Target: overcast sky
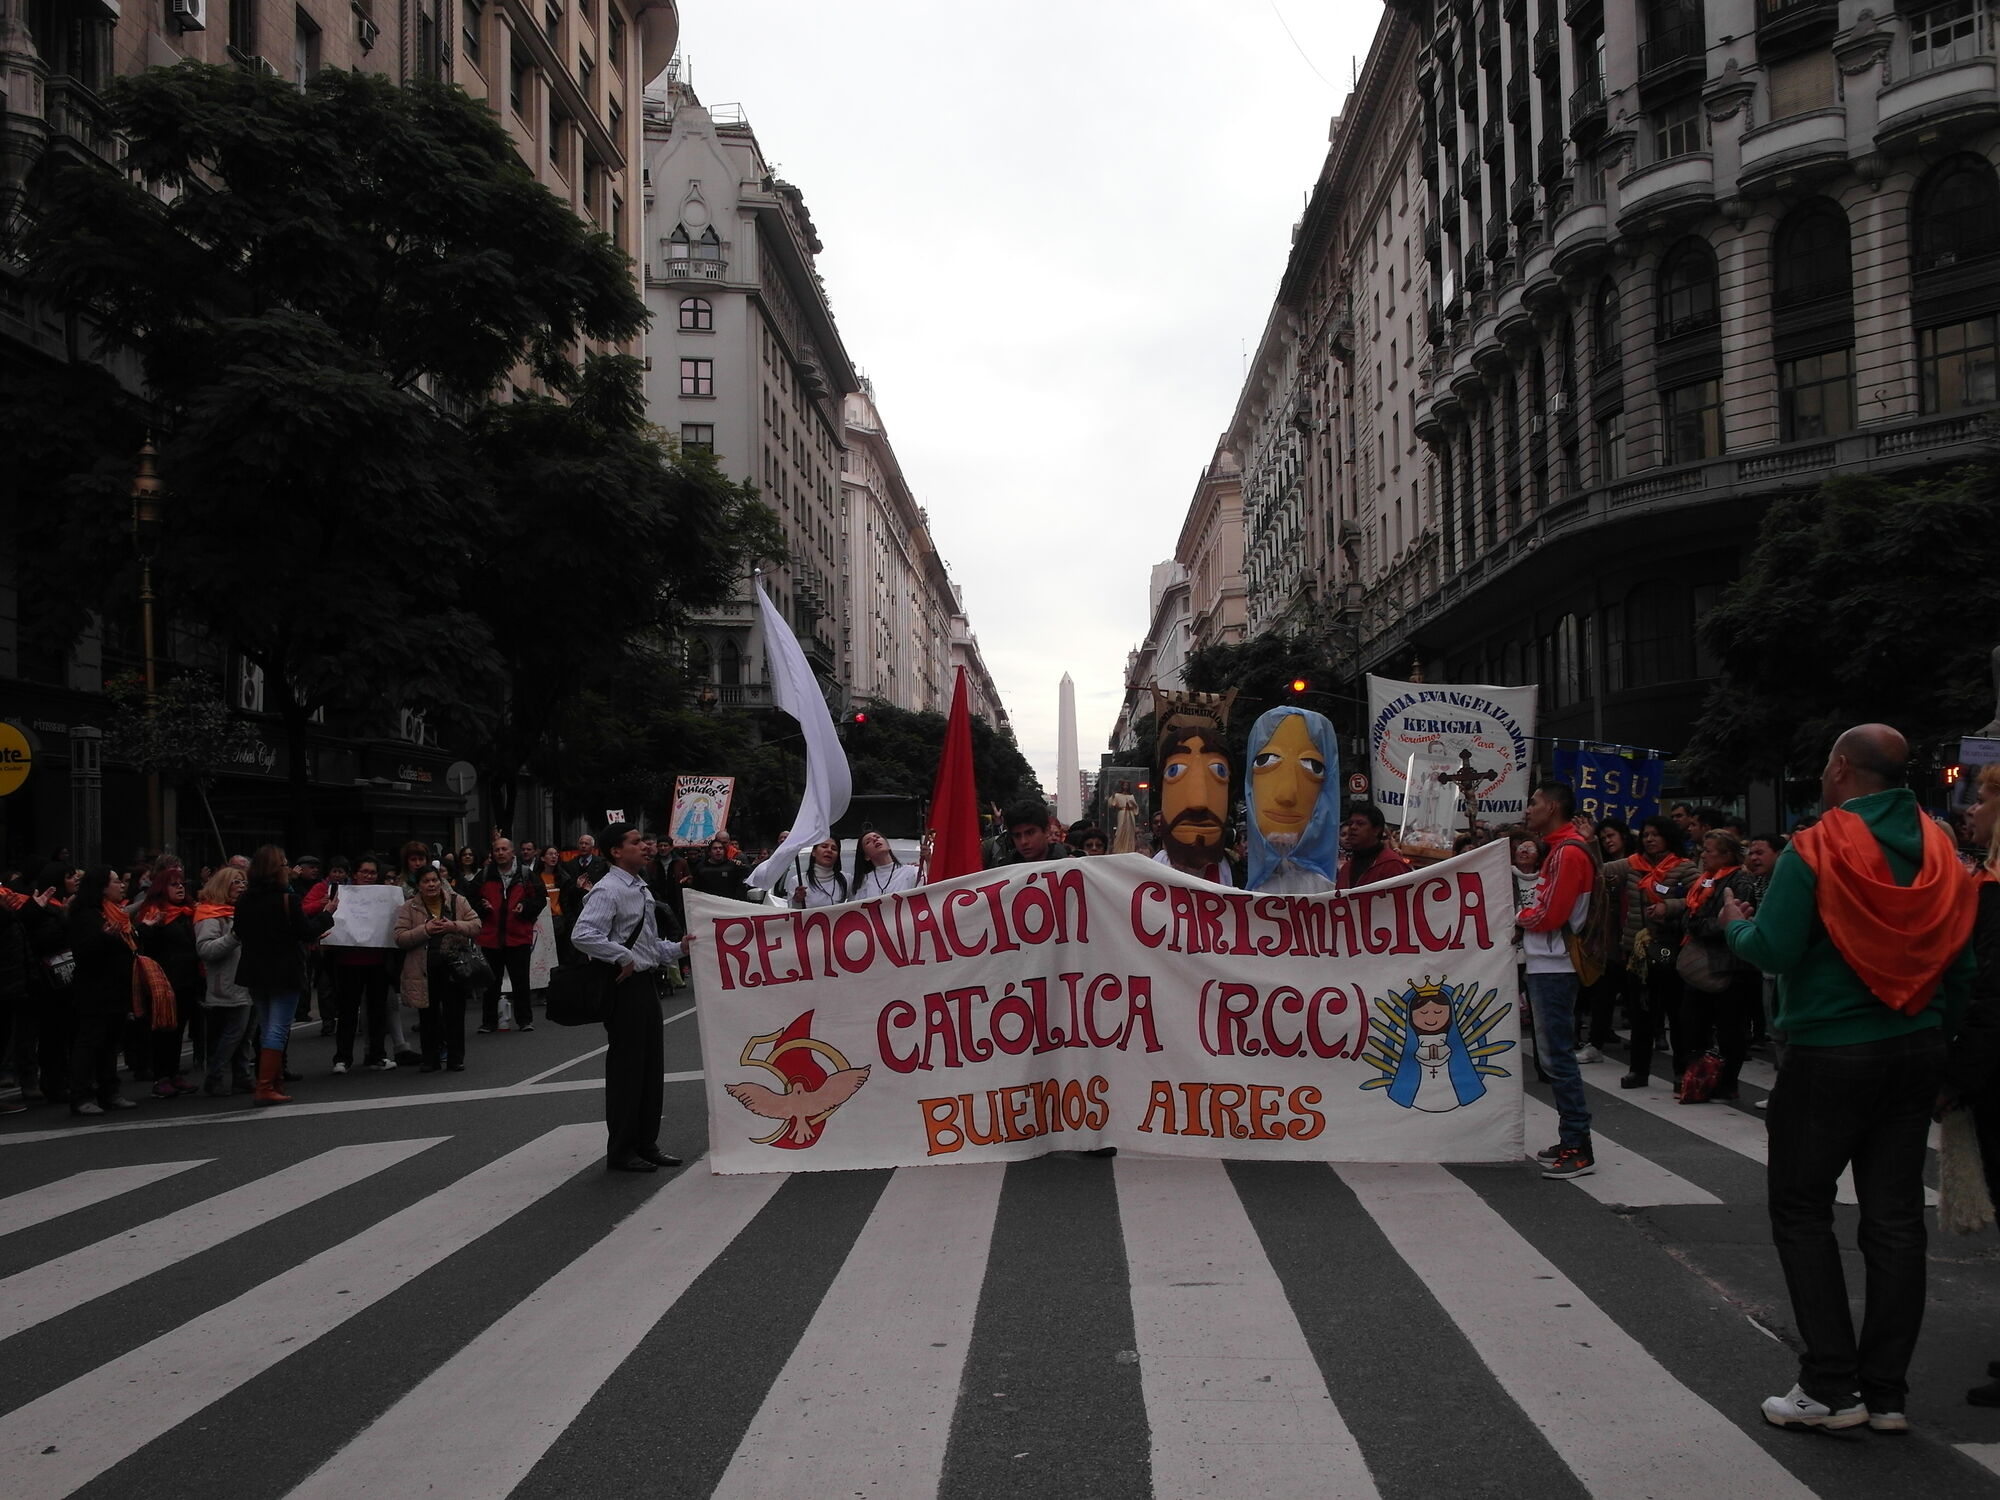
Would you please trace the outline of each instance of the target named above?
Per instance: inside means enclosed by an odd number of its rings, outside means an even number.
[[[1126,654],[1146,633],[1148,569],[1170,555],[1200,472],[1230,416],[1285,262],[1291,230],[1325,154],[1329,125],[1372,38],[1381,7],[1366,0],[1031,0],[1002,8],[932,0],[679,0],[686,73],[704,104],[741,103],[768,159],[801,190],[826,248],[818,261],[850,358],[872,378],[890,438],[954,577],[1025,754],[1047,785],[1055,783],[1058,681],[1066,670],[1076,680],[1082,765],[1095,767],[1118,712]]]

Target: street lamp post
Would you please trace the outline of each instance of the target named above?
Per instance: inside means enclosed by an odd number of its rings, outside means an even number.
[[[161,529],[161,485],[156,472],[156,451],[149,438],[140,450],[138,468],[133,484],[131,528],[135,552],[140,565],[140,600],[144,667],[144,706],[149,721],[155,716],[158,702],[152,564],[157,551]],[[150,852],[159,853],[164,842],[161,778],[157,770],[149,770],[146,777]]]

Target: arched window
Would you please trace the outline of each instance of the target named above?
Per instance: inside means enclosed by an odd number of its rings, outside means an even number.
[[[1693,621],[1690,597],[1686,586],[1678,580],[1660,580],[1640,585],[1631,592],[1625,603],[1625,686],[1631,688],[1684,680],[1690,675]]]
[[[1980,157],[1961,154],[1938,165],[1919,188],[1912,201],[1912,222],[1916,247],[1916,268],[1919,272],[1944,268],[2000,251],[2000,185],[1992,165]]]
[[[713,307],[705,298],[689,297],[679,302],[679,328],[684,331],[713,331]]]
[[[1850,295],[1852,281],[1849,224],[1841,207],[1827,199],[1816,199],[1795,209],[1779,227],[1774,238],[1776,304],[1779,308]]]
[[[1716,267],[1713,253],[1706,240],[1692,239],[1680,243],[1662,262],[1657,281],[1658,313],[1657,340],[1665,341],[1715,326],[1717,319]]]
[[[719,260],[721,256],[721,242],[712,224],[703,230],[694,247],[696,258],[704,260]]]
[[[1592,335],[1594,367],[1599,371],[1615,369],[1622,365],[1622,336],[1619,295],[1615,284],[1608,279],[1600,285],[1592,307]]]
[[[690,258],[690,239],[684,227],[677,224],[667,240],[667,251],[669,260],[684,260]]]
[[[1559,358],[1558,393],[1566,398],[1566,409],[1573,413],[1577,389],[1577,363],[1574,326],[1570,317],[1565,313],[1557,327],[1557,343]]]
[[[717,673],[719,684],[727,686],[740,685],[742,681],[743,653],[735,641],[725,639],[717,658]]]

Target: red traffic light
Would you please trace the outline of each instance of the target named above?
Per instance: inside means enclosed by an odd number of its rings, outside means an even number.
[[[1290,684],[1290,690],[1295,694],[1302,694],[1308,690],[1308,681],[1302,677],[1293,679]]]
[[[860,711],[855,711],[851,717],[851,722],[857,725],[864,725],[867,721],[867,713]]]

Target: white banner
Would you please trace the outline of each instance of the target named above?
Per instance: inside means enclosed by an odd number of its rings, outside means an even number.
[[[1405,805],[1406,781],[1412,759],[1458,772],[1464,765],[1459,752],[1471,751],[1470,767],[1475,773],[1494,772],[1493,778],[1479,783],[1480,817],[1489,824],[1519,821],[1525,813],[1532,771],[1538,688],[1414,683],[1369,675],[1370,768],[1375,801],[1385,809],[1400,809]]]
[[[1157,1154],[1253,1159],[1403,1162],[1511,1160],[1521,1156],[1520,1031],[1513,948],[1512,880],[1500,843],[1350,895],[1264,896],[1210,884],[1135,855],[1010,866],[847,906],[771,912],[686,892],[709,1108],[711,1169],[719,1174],[1021,1160],[1051,1151],[1112,1145]]]
[[[385,949],[394,947],[392,932],[395,915],[408,899],[400,885],[374,886],[344,885],[339,888],[338,902],[333,912],[334,926],[319,940],[323,946],[347,946]]]

